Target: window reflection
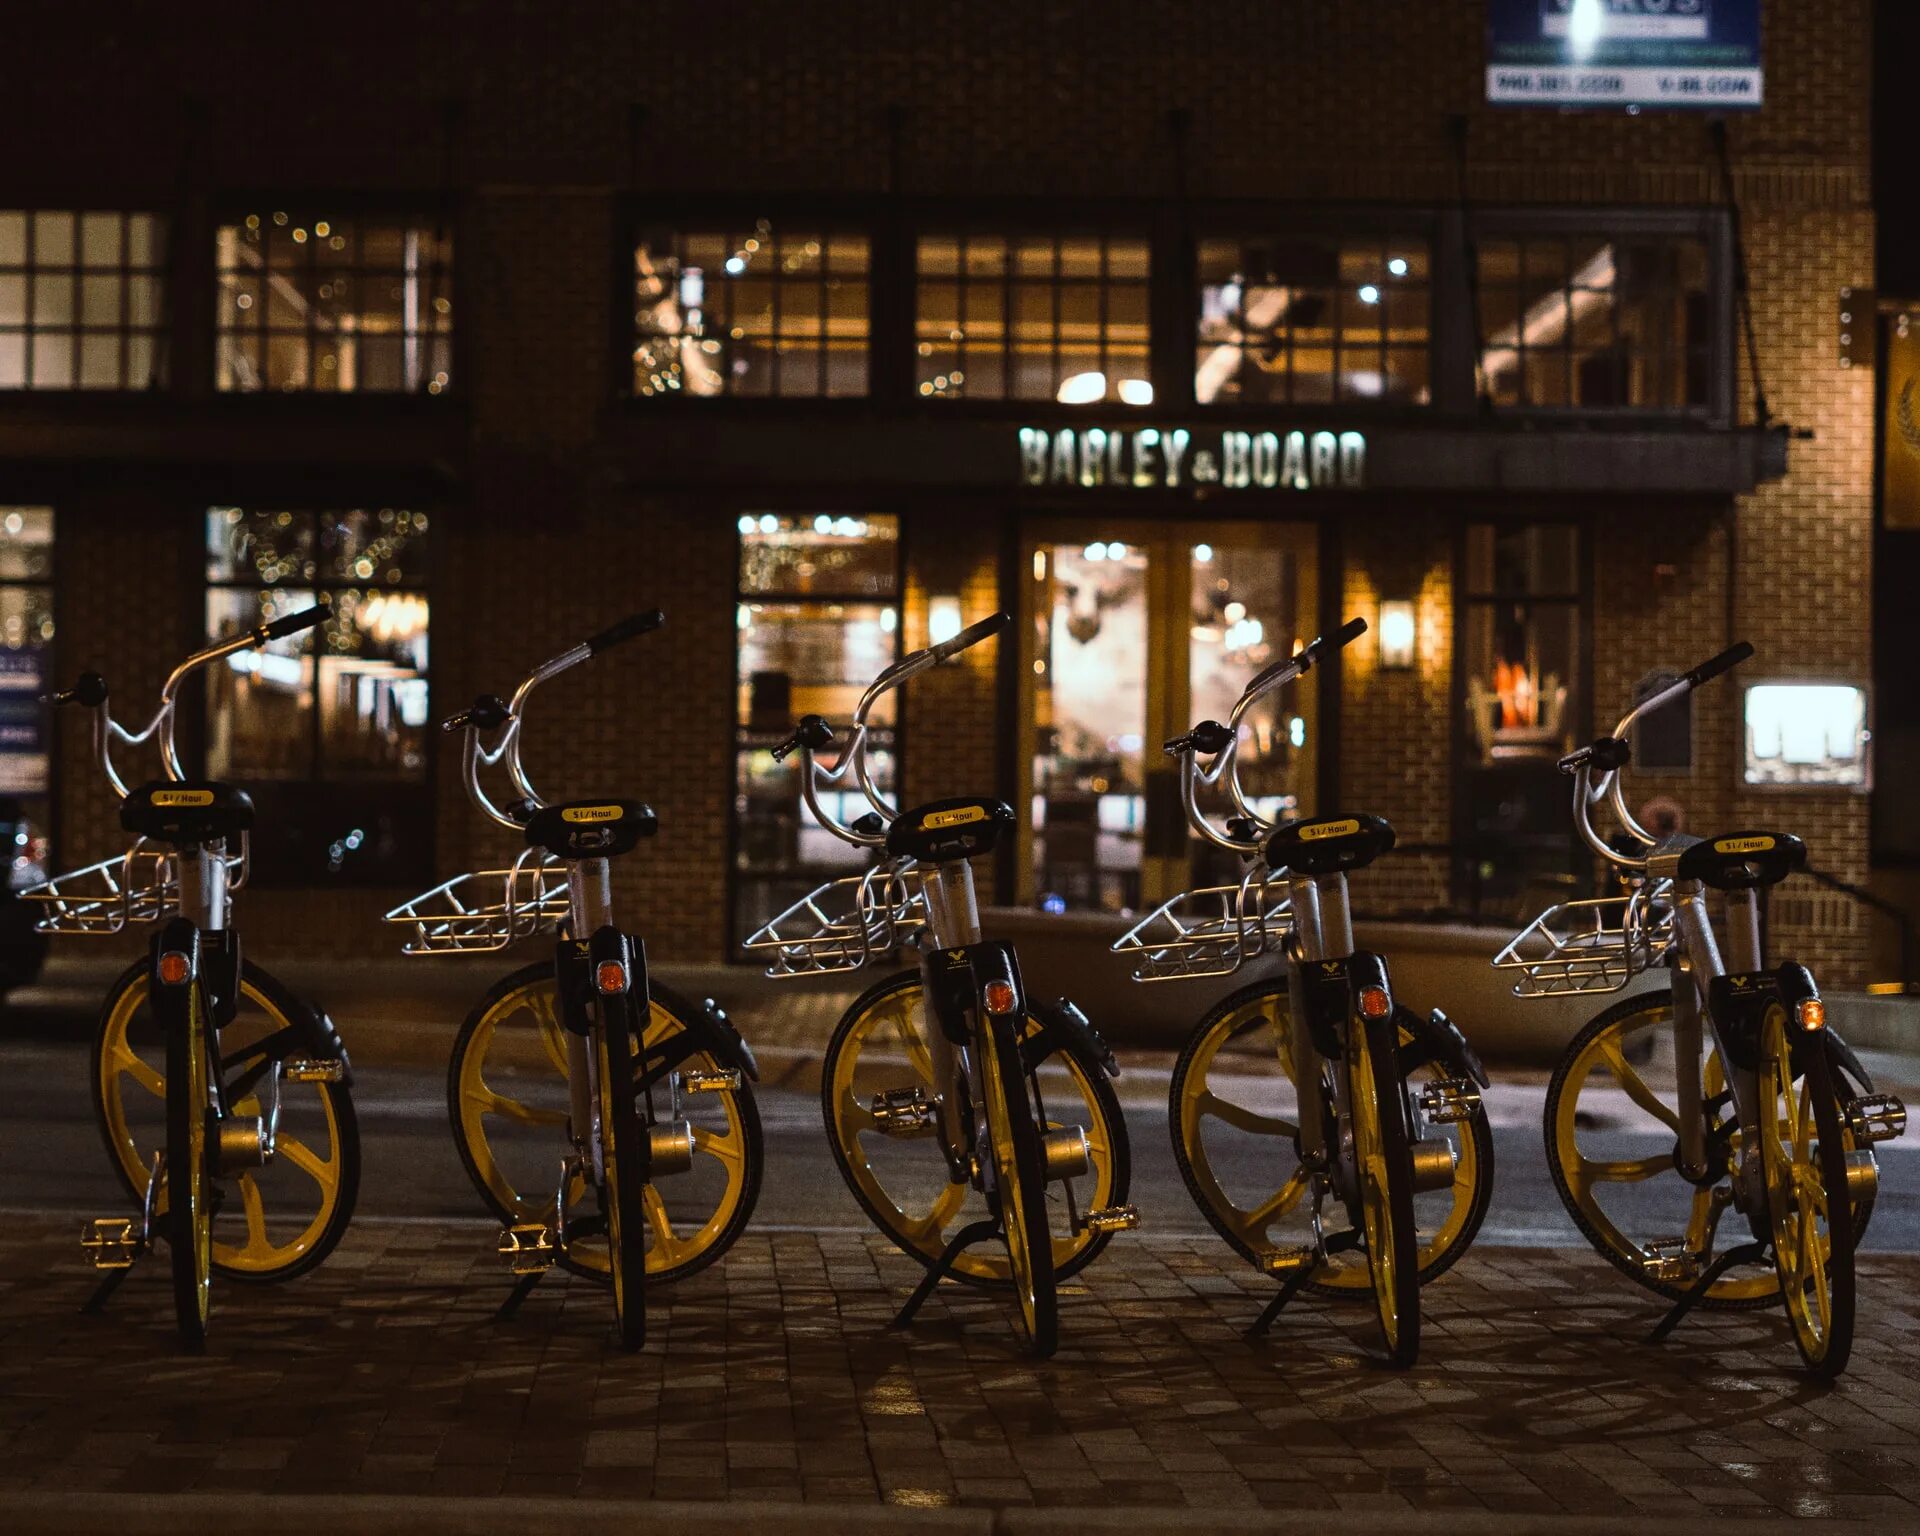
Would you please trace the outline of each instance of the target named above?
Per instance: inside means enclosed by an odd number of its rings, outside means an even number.
[[[1429,290],[1427,249],[1423,240],[1332,241],[1305,239],[1207,238],[1197,246],[1200,293],[1195,370],[1198,403],[1313,403],[1360,400],[1425,404],[1429,399]]]
[[[635,305],[634,391],[638,396],[859,396],[868,392],[869,242],[865,234],[813,228],[787,229],[762,219],[735,230],[647,231],[636,245],[634,257]]]
[[[445,230],[416,221],[283,209],[249,213],[216,228],[217,304],[217,386],[223,390],[441,393],[450,386],[452,327],[451,236]]]
[[[917,378],[919,395],[929,398],[1052,400],[1072,404],[1107,402],[1143,406],[1153,401],[1149,375],[1149,245],[1143,238],[1100,235],[1033,235],[959,234],[921,237],[917,253]]]
[[[1485,240],[1478,246],[1483,382],[1497,406],[1524,408],[1700,410],[1708,406],[1710,334],[1707,246],[1703,240],[1665,237],[1611,237],[1592,234]]]

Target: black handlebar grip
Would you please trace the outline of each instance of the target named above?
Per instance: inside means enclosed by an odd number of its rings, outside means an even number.
[[[1221,752],[1233,738],[1233,731],[1221,721],[1206,720],[1199,723],[1190,731],[1165,743],[1163,750],[1168,756],[1179,756],[1191,750],[1213,756]]]
[[[589,639],[586,644],[591,654],[597,655],[621,643],[657,629],[664,623],[664,613],[657,609],[633,615],[613,625]]]
[[[976,644],[1009,628],[1013,622],[1011,614],[1002,611],[967,627],[951,638],[931,647],[932,654],[939,660],[949,659]]]
[[[1292,660],[1298,663],[1303,673],[1316,663],[1322,661],[1329,655],[1343,648],[1368,629],[1365,618],[1355,617],[1330,634],[1317,637],[1306,645]]]
[[[442,730],[449,733],[469,727],[484,731],[495,730],[511,716],[507,703],[494,695],[482,695],[468,708],[445,721]]]
[[[771,755],[775,761],[782,761],[793,752],[803,747],[816,752],[833,742],[834,734],[831,725],[819,714],[809,714],[799,721],[792,736],[780,746],[772,750]]]
[[[1691,688],[1697,688],[1754,655],[1754,646],[1742,640],[1686,674],[1685,679]]]
[[[89,671],[81,674],[73,689],[57,692],[51,696],[51,702],[56,705],[77,704],[90,708],[96,708],[107,701],[108,695],[108,686],[105,678],[96,672]]]
[[[264,644],[302,632],[317,625],[330,615],[330,607],[325,604],[319,604],[306,610],[279,618],[261,626],[256,631],[256,644]]]

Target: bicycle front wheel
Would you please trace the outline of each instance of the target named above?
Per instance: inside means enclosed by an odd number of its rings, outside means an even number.
[[[1367,1024],[1350,1032],[1349,1088],[1356,1177],[1372,1291],[1389,1363],[1400,1369],[1414,1364],[1420,1340],[1419,1265],[1412,1196],[1412,1170],[1407,1104],[1395,1063],[1395,1031],[1388,1021]]]
[[[165,1221],[177,1321],[182,1340],[195,1352],[204,1348],[210,1308],[211,1250],[211,1212],[207,1151],[209,1104],[208,1045],[204,995],[198,981],[188,984],[182,1006],[167,1023],[166,1134],[166,1182],[168,1197]]]
[[[1759,1138],[1776,1268],[1784,1301],[1801,1357],[1816,1376],[1831,1381],[1845,1369],[1852,1344],[1856,1295],[1853,1217],[1847,1182],[1847,1157],[1834,1075],[1824,1037],[1802,1037],[1797,1054],[1784,1007],[1774,1006],[1763,1020],[1759,1082]]]
[[[637,1108],[631,1031],[627,1027],[624,1009],[603,1001],[597,1007],[594,1036],[607,1249],[619,1338],[626,1349],[639,1350],[645,1341],[646,1203],[647,1177],[646,1130]]]
[[[1016,1307],[1029,1349],[1038,1359],[1052,1356],[1058,1341],[1057,1300],[1053,1250],[1046,1213],[1046,1180],[1041,1140],[1018,1049],[1010,1031],[989,1024],[983,1029],[982,1056],[983,1107]]]

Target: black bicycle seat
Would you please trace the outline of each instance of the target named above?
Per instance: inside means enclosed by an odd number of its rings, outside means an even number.
[[[1003,801],[977,798],[959,798],[933,802],[908,810],[897,817],[887,832],[886,850],[890,855],[909,856],[926,863],[939,863],[967,859],[991,852],[1016,823],[1013,809]]]
[[[1743,890],[1775,885],[1806,865],[1806,849],[1803,841],[1791,833],[1751,831],[1705,839],[1685,849],[1675,867],[1678,879],[1697,880],[1716,890]]]
[[[1271,869],[1285,868],[1307,876],[1330,875],[1364,867],[1395,846],[1395,832],[1384,818],[1363,813],[1348,813],[1291,821],[1277,828],[1268,839],[1263,855]]]
[[[526,822],[526,843],[564,860],[578,861],[619,856],[628,852],[657,831],[657,819],[653,810],[640,802],[625,799],[566,802],[542,807]]]
[[[153,781],[134,788],[121,803],[120,819],[123,829],[143,837],[184,846],[218,842],[250,830],[254,819],[254,805],[246,792],[226,783],[203,781]]]

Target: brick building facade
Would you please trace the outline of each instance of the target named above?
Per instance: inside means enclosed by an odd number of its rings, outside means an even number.
[[[1499,874],[1501,805],[1545,794],[1538,776],[1476,811],[1474,707],[1535,730],[1532,753],[1611,724],[1641,679],[1751,637],[1765,677],[1868,681],[1873,371],[1839,366],[1836,296],[1873,280],[1867,0],[1764,6],[1767,106],[1727,125],[1762,378],[1776,423],[1758,423],[1733,300],[1734,245],[1707,125],[1696,115],[1493,110],[1484,105],[1483,7],[1390,0],[1267,0],[1196,8],[788,3],[775,7],[417,5],[269,38],[280,18],[231,6],[189,31],[175,14],[38,9],[15,109],[41,128],[4,171],[0,209],[151,209],[167,219],[166,380],[154,391],[0,391],[0,504],[54,507],[55,671],[98,665],[123,699],[144,700],[205,631],[203,522],[209,506],[431,508],[432,713],[436,718],[616,615],[658,602],[666,630],[543,693],[528,738],[537,783],[644,795],[661,813],[658,844],[620,872],[658,955],[716,959],[745,920],[730,896],[755,856],[739,825],[741,517],[857,513],[899,519],[898,635],[924,644],[933,600],[957,595],[965,619],[1008,606],[1020,636],[914,685],[899,730],[906,799],[992,787],[1028,810],[1022,676],[1043,661],[1029,571],[1113,526],[1228,527],[1249,548],[1284,527],[1317,598],[1301,629],[1353,611],[1377,624],[1311,712],[1312,768],[1293,794],[1388,815],[1408,850],[1381,864],[1362,900],[1376,910],[1502,916],[1536,884],[1487,901],[1477,871]],[[217,388],[215,230],[242,208],[402,208],[451,235],[453,362],[441,394]],[[754,229],[761,217],[782,228],[856,228],[866,247],[867,387],[850,398],[640,399],[632,366],[635,247],[643,229]],[[1147,370],[1155,405],[931,398],[916,373],[914,264],[932,231],[1120,230],[1149,252]],[[1413,392],[1393,398],[1394,340],[1330,394],[1209,402],[1196,395],[1193,324],[1206,279],[1188,263],[1209,236],[1288,243],[1293,231],[1412,230],[1428,292]],[[1501,350],[1490,250],[1603,250],[1622,307],[1629,242],[1681,241],[1701,262],[1669,403],[1640,398],[1563,335],[1562,411],[1479,399],[1474,368]],[[1362,433],[1367,483],[1305,490],[1025,483],[1017,431]],[[1564,716],[1477,698],[1467,625],[1476,542],[1538,525],[1571,539]],[[1641,781],[1700,831],[1783,823],[1804,834],[1821,869],[1865,879],[1868,805],[1855,790],[1742,788],[1739,693],[1723,685],[1698,699],[1688,768]],[[248,917],[257,947],[301,943],[311,921],[347,954],[387,943],[374,921],[406,883],[277,883],[264,871]],[[1858,981],[1867,961],[1866,919],[1795,881],[1775,903],[1776,946]],[[76,721],[59,728],[53,825],[63,864],[112,852],[119,834]],[[432,866],[452,874],[511,846],[465,805],[451,750],[431,764]],[[1165,837],[1151,784],[1117,810],[1119,861]],[[1377,608],[1387,598],[1414,604],[1413,664],[1381,666]],[[1001,899],[1035,901],[1051,891],[1028,844],[999,874]],[[1086,904],[1144,901],[1154,885],[1093,883]],[[1585,861],[1548,848],[1544,872],[1581,883]],[[1155,646],[1185,625],[1177,603],[1148,623]],[[1253,282],[1232,274],[1244,355]],[[1573,275],[1549,295],[1569,313],[1590,293]],[[1515,356],[1539,325],[1539,301],[1514,318]],[[1496,634],[1517,608],[1510,592],[1483,603]]]

